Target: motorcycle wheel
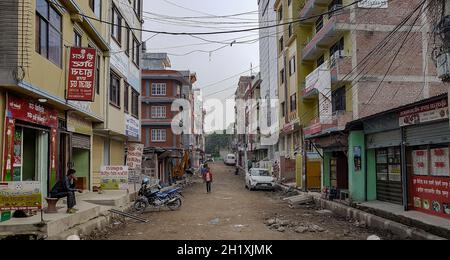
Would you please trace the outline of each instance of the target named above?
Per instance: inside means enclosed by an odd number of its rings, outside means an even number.
[[[146,211],[145,210],[147,207],[146,203],[143,201],[137,201],[134,203],[134,207],[135,211],[136,211],[142,214]]]
[[[167,204],[168,208],[173,211],[178,209],[182,206],[182,202],[180,198],[176,199],[174,202]]]

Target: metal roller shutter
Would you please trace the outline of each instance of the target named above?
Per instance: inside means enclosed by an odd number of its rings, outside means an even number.
[[[90,150],[91,148],[91,140],[90,136],[81,135],[77,134],[73,134],[72,137],[72,147],[75,148]]]
[[[444,122],[438,123],[433,124],[413,126],[405,128],[406,142],[408,146],[413,146],[431,144],[450,143],[450,130],[449,121]]]
[[[400,128],[398,130],[383,132],[375,134],[367,135],[366,144],[368,149],[372,149],[390,147],[400,146],[402,141]]]

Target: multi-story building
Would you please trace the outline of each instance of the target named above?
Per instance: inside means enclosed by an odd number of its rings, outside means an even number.
[[[246,108],[247,107],[246,100],[246,94],[247,90],[251,87],[252,83],[253,77],[249,76],[241,76],[239,80],[237,88],[235,94],[235,120],[234,129],[235,133],[234,137],[235,139],[233,143],[237,156],[237,165],[243,168],[245,167],[245,147],[248,143],[248,139],[247,130],[248,120]]]
[[[373,115],[401,106],[446,92],[446,88],[437,78],[430,54],[432,48],[427,34],[430,27],[426,24],[426,16],[420,16],[416,25],[411,27],[414,19],[410,19],[397,33],[392,31],[421,1],[369,1],[356,4],[349,0],[309,0],[298,1],[301,7],[300,13],[295,17],[302,20],[299,24],[301,50],[297,56],[300,67],[302,84],[300,104],[304,105],[306,110],[300,113],[301,121],[310,120],[303,131],[305,140],[313,147],[321,152],[323,159],[323,171],[322,186],[340,191],[340,197],[355,201],[363,201],[369,199],[377,199],[401,204],[405,201],[407,169],[400,169],[401,139],[402,131],[395,113],[390,113],[391,118],[368,120]],[[390,158],[382,172],[369,177],[366,171],[376,171],[372,164],[378,160],[381,166],[384,154]],[[362,123],[349,129],[348,124],[355,120]],[[408,34],[407,44],[398,52],[402,42]],[[391,63],[397,52],[399,53],[390,71]],[[330,13],[319,17],[318,14],[326,12]],[[379,46],[378,51],[372,51]]]
[[[261,97],[266,103],[267,107],[263,116],[267,117],[265,126],[270,130],[270,134],[266,137],[266,141],[263,143],[268,143],[268,159],[273,162],[279,161],[279,157],[274,156],[278,153],[279,130],[277,105],[278,101],[278,69],[276,61],[278,56],[277,45],[277,31],[276,27],[269,27],[276,24],[277,14],[274,8],[275,0],[258,0],[259,20],[260,27],[265,29],[258,30],[260,38],[259,42],[260,64],[260,73],[261,81],[260,85],[261,91]]]
[[[125,78],[139,94],[140,82],[130,78],[129,72],[122,67],[113,69],[122,77],[110,78],[110,60],[115,51],[126,49],[127,36],[131,37],[123,27],[112,29],[109,23],[100,21],[118,21],[124,25],[128,23],[136,28],[141,28],[141,9],[134,9],[132,18],[127,15],[133,6],[127,7],[127,12],[121,10],[126,4],[122,3],[119,9],[109,1],[56,1],[38,0],[15,1],[10,0],[2,2],[0,13],[2,25],[0,31],[3,36],[0,40],[0,55],[2,60],[0,64],[0,115],[7,123],[0,126],[2,134],[0,138],[2,165],[2,181],[41,181],[43,194],[47,197],[47,191],[71,168],[76,169],[79,177],[78,189],[91,190],[99,183],[97,175],[102,165],[117,164],[124,165],[124,144],[126,140],[124,104],[133,104],[130,113],[139,118],[135,109],[139,109],[138,96],[129,91],[129,99],[123,99],[124,84]],[[68,86],[68,66],[71,47],[95,49],[95,73],[93,102],[69,101],[66,97]],[[134,55],[136,69],[133,78],[139,80],[139,53],[140,33],[134,32],[134,45],[127,46]],[[118,49],[111,41],[111,32],[123,38]],[[132,58],[124,60],[126,67]]]
[[[142,142],[146,148],[161,148],[170,154],[168,161],[160,157],[160,163],[159,167],[160,179],[164,181],[169,181],[171,169],[177,162],[176,158],[179,158],[184,150],[191,149],[195,146],[194,123],[194,100],[193,85],[196,81],[196,74],[188,71],[182,71],[170,70],[171,64],[170,60],[167,54],[163,53],[146,53],[143,58],[142,83]],[[178,133],[172,130],[179,127],[183,128],[182,132]],[[180,116],[181,112],[186,112],[187,116]],[[182,99],[186,104],[178,103]]]

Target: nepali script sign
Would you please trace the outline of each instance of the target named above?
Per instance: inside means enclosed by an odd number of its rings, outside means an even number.
[[[0,211],[19,210],[37,210],[42,208],[42,203],[41,182],[0,182]]]
[[[95,82],[96,56],[96,50],[92,48],[77,48],[73,47],[70,51],[69,69],[68,82],[67,96],[67,100],[82,101],[87,101],[94,102],[95,92],[94,88]]]
[[[142,169],[142,161],[144,146],[143,144],[130,143],[127,147],[128,147],[127,152],[127,166],[131,169]]]
[[[104,190],[127,190],[128,188],[128,170],[129,170],[128,166],[105,166],[101,168],[100,176],[101,182],[101,189]]]

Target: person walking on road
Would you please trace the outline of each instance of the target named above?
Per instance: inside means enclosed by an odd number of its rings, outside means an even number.
[[[211,185],[213,181],[213,177],[211,171],[211,169],[207,166],[206,165],[203,176],[204,181],[206,184],[207,193],[211,193]]]

